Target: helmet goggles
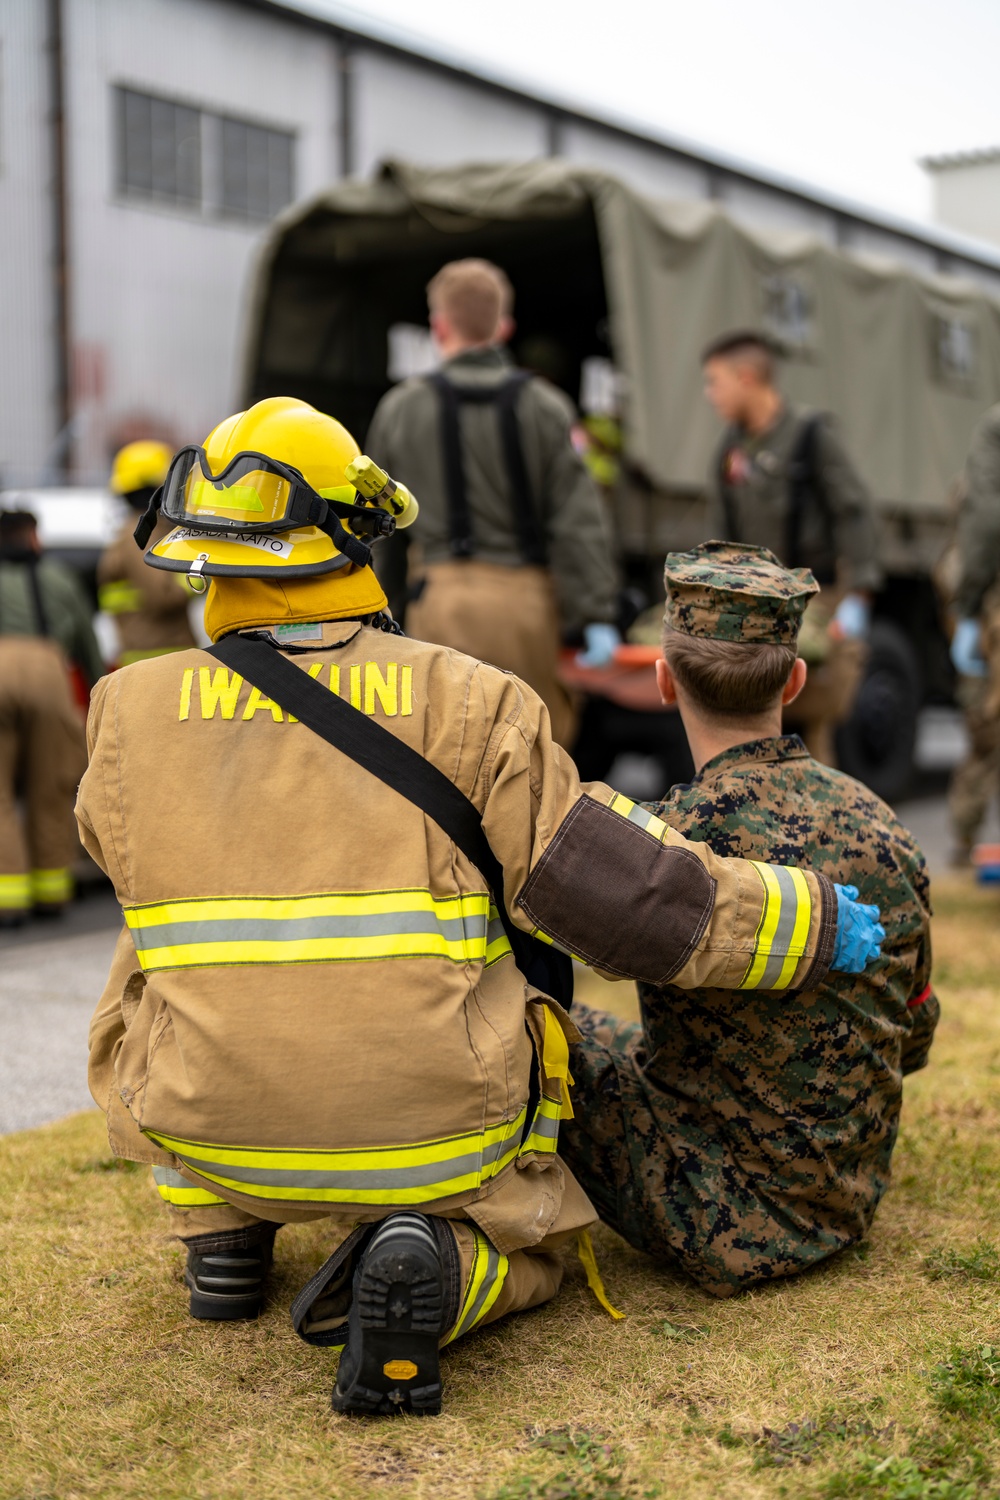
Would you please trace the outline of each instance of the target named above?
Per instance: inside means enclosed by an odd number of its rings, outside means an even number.
[[[344,485],[320,493],[311,488],[297,470],[263,454],[249,451],[239,453],[217,474],[212,474],[204,447],[187,446],[175,454],[165,479],[160,500],[160,511],[174,523],[197,529],[270,532],[281,532],[305,525],[322,525],[327,518],[329,500],[353,512],[357,494],[351,485]]]

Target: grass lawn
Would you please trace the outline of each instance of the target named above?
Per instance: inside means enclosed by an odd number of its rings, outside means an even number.
[[[557,1301],[468,1338],[444,1357],[445,1410],[441,1418],[364,1421],[331,1415],[328,1402],[337,1356],[300,1344],[286,1315],[293,1294],[325,1257],[322,1225],[282,1230],[270,1309],[258,1324],[211,1325],[187,1318],[180,1246],[167,1240],[146,1170],[112,1162],[97,1112],[0,1140],[0,1498],[22,1500],[128,1497],[163,1500],[227,1497],[475,1497],[479,1500],[621,1500],[625,1497],[789,1497],[960,1500],[1000,1495],[1000,893],[955,880],[937,889],[936,980],[945,1011],[930,1068],[908,1081],[894,1183],[868,1242],[806,1277],[717,1303],[602,1230],[594,1239],[610,1297],[629,1316],[616,1324],[592,1300],[576,1262]],[[581,996],[624,1009],[634,1001],[627,986],[602,991],[589,975]]]

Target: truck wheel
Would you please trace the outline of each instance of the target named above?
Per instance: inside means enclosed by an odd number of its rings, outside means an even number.
[[[876,619],[872,625],[870,654],[865,675],[850,718],[837,729],[836,744],[840,768],[863,783],[888,802],[898,798],[906,791],[913,773],[918,714],[922,699],[921,671],[913,646],[898,625],[889,620]]]

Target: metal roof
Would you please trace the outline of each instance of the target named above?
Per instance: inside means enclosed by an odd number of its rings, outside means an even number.
[[[533,86],[398,25],[371,16],[340,0],[233,0],[242,5],[291,18],[335,32],[347,42],[363,43],[549,112],[556,121],[562,119],[599,128],[636,143],[665,150],[677,158],[723,172],[746,183],[775,191],[809,206],[830,212],[842,219],[880,229],[944,256],[954,256],[990,271],[1000,271],[1000,248],[950,229],[875,210],[864,203],[821,190],[793,177],[762,169],[738,157],[703,146],[689,138],[665,132],[635,118],[617,114],[594,114],[567,97],[538,93]],[[931,158],[921,164],[930,167],[949,158]]]
[[[932,172],[958,167],[983,165],[1000,162],[1000,146],[991,147],[922,158],[919,163],[924,169]]]

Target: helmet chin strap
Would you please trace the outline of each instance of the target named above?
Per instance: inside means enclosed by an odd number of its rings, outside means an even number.
[[[156,526],[159,513],[162,493],[162,485],[153,492],[145,509],[139,518],[133,532],[133,536],[137,545],[141,550],[145,550]]]

